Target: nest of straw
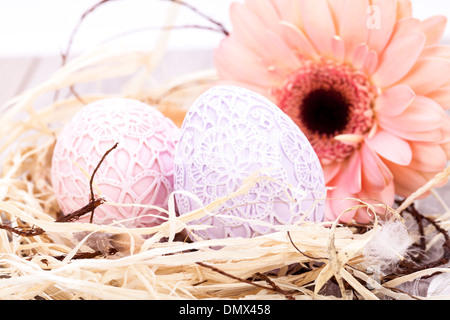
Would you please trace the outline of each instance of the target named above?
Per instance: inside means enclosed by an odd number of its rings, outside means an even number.
[[[0,299],[9,299],[418,299],[423,297],[400,289],[401,285],[439,273],[448,272],[449,242],[446,232],[450,226],[450,212],[441,198],[442,213],[434,216],[421,216],[412,206],[417,198],[431,190],[449,176],[447,169],[406,200],[396,209],[386,207],[392,219],[404,224],[407,218],[418,222],[408,231],[417,242],[411,246],[421,246],[423,256],[438,248],[438,258],[430,262],[412,265],[410,257],[400,255],[388,274],[376,275],[368,267],[365,248],[383,227],[379,220],[367,226],[315,223],[279,227],[274,233],[249,239],[233,239],[186,241],[185,230],[194,228],[189,223],[228,199],[219,199],[200,210],[178,217],[173,207],[169,207],[169,219],[157,227],[132,229],[121,226],[57,221],[60,212],[50,181],[52,151],[59,131],[83,105],[97,99],[115,96],[137,99],[152,104],[180,126],[189,105],[200,93],[217,80],[214,70],[207,70],[177,78],[158,87],[148,87],[146,80],[162,55],[157,49],[147,52],[111,47],[102,47],[67,62],[48,79],[38,86],[21,94],[4,105],[0,119],[1,153],[0,206]],[[98,93],[76,94],[77,85],[124,78],[122,87],[115,94]],[[255,182],[250,177],[232,197],[244,192]],[[52,97],[44,107],[35,107],[42,97]],[[374,212],[376,207],[361,200],[359,204]],[[71,93],[62,99],[63,93]]]

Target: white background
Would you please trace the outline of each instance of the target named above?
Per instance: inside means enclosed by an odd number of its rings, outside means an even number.
[[[59,54],[66,46],[70,34],[84,11],[98,2],[98,0],[0,0],[0,56],[17,55]],[[102,5],[87,17],[80,28],[73,46],[74,52],[83,51],[91,46],[124,32],[144,27],[157,27],[162,25],[168,8],[168,0],[115,0]],[[220,35],[210,32],[191,29],[177,32],[172,36],[171,47],[176,48],[192,47],[199,48],[213,48],[220,39]],[[228,8],[232,0],[186,0],[213,18],[224,23],[229,27]],[[422,19],[437,14],[450,16],[450,0],[413,0],[414,16]],[[196,24],[211,25],[188,10],[184,8],[179,10],[177,25]],[[147,31],[139,33],[139,42],[146,38],[150,43],[156,32]],[[445,36],[445,41],[450,43],[450,27],[448,27]]]
[[[61,64],[61,53],[65,51],[71,34],[83,13],[100,0],[0,0],[0,106],[9,98],[49,77]],[[167,17],[169,6],[174,5],[166,0],[115,0],[102,5],[88,15],[79,28],[72,45],[71,53],[75,55],[86,51],[95,46],[115,39],[133,47],[153,48],[160,33],[160,29]],[[212,52],[223,37],[221,33],[189,28],[171,32],[168,47],[172,53],[170,66],[178,72],[186,72],[213,67]],[[228,8],[232,0],[184,0],[209,16],[222,23],[230,30]],[[413,0],[414,16],[422,19],[438,14],[450,17],[450,0]],[[212,27],[211,23],[186,8],[178,7],[176,25],[200,25]],[[186,52],[190,64],[176,64],[180,53]],[[450,21],[443,42],[450,44]],[[133,33],[125,37],[119,37],[125,32]],[[174,70],[169,70],[168,74],[173,76]],[[144,27],[146,31],[136,32]]]

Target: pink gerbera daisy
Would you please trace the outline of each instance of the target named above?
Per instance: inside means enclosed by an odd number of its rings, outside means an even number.
[[[215,62],[220,78],[226,82],[241,85],[267,96],[294,120],[309,139],[321,161],[329,190],[326,217],[332,221],[353,203],[349,198],[372,199],[393,205],[395,194],[406,197],[423,185],[437,173],[444,170],[450,155],[450,119],[445,110],[450,108],[450,46],[439,45],[447,22],[445,16],[437,16],[421,21],[412,17],[411,3],[406,0],[248,0],[243,3],[232,3],[230,13],[233,30],[221,43],[215,54]],[[368,222],[371,218],[365,209],[348,212],[341,220],[346,221]]]

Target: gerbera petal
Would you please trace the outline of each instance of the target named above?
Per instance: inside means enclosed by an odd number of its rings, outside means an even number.
[[[426,46],[437,44],[440,42],[444,33],[447,22],[447,18],[444,16],[435,16],[427,19],[421,22],[421,28],[422,32],[424,32],[427,37]]]
[[[432,99],[438,103],[446,110],[450,110],[450,86],[446,86],[448,87],[442,87],[432,92],[427,95],[430,99]]]
[[[424,143],[420,143],[416,142],[411,144],[412,151],[414,155],[413,159],[409,167],[422,172],[427,172],[436,173],[441,171],[445,168],[447,161],[447,157],[442,147],[438,144]]]
[[[274,7],[276,7],[277,11],[280,16],[280,20],[286,22],[295,26],[298,28],[302,28],[301,18],[300,17],[299,11],[297,7],[298,6],[298,2],[290,0],[271,0]]]
[[[446,155],[449,160],[450,158],[450,142],[446,143],[445,143],[441,145],[442,148]]]
[[[369,0],[358,0],[360,1],[349,0],[345,1],[339,28],[339,36],[344,41],[345,47],[345,51],[347,55],[347,60],[351,58],[356,48],[362,43],[366,43],[370,29],[367,26],[367,10],[370,6]]]
[[[221,42],[214,55],[215,62],[219,74],[222,79],[231,79],[244,82],[255,85],[270,87],[278,84],[284,81],[284,77],[276,73],[272,73],[259,62],[260,58],[255,55],[253,51],[243,46],[239,41],[235,41],[235,37],[228,37]],[[233,62],[237,59],[241,62],[237,64]],[[240,64],[245,64],[245,68],[241,68]]]
[[[450,59],[450,46],[446,45],[431,45],[433,46],[428,46],[423,49],[421,56],[422,58],[428,57],[439,58]]]
[[[406,131],[402,129],[398,129],[391,125],[386,125],[380,124],[380,127],[406,140],[411,141],[415,141],[430,142],[439,143],[442,138],[442,133],[438,130],[416,131]]]
[[[346,170],[341,174],[343,179],[339,182],[346,185],[348,192],[352,194],[355,194],[361,191],[361,174],[362,164],[361,157],[357,151],[349,159],[347,167],[342,169]]]
[[[368,192],[364,191],[358,194],[358,198],[362,200],[366,203],[375,205],[380,204],[384,204],[387,206],[392,206],[394,202],[395,196],[395,186],[392,180],[392,182],[381,190],[376,192]],[[385,206],[372,206],[369,211],[368,208],[362,208],[357,211],[354,216],[354,219],[360,223],[368,223],[374,220],[373,213],[374,210],[377,215],[381,216],[386,215],[387,211]]]
[[[425,44],[425,36],[421,33],[412,33],[399,38],[398,36],[389,44],[384,52],[380,57],[380,61],[379,66],[372,77],[374,83],[381,87],[388,87],[395,83],[405,76],[411,69],[417,60]],[[407,55],[403,54],[408,51]]]
[[[262,46],[260,49],[268,54],[263,54],[263,58],[271,65],[276,68],[280,68],[287,73],[293,72],[301,66],[299,58],[295,54],[291,47],[287,45],[279,35],[274,32],[267,30],[265,34],[267,47]],[[283,57],[283,59],[279,59],[279,57]]]
[[[353,218],[355,214],[355,210],[348,211],[348,212],[341,216],[340,215],[344,212],[360,203],[355,200],[350,198],[356,198],[356,195],[349,192],[347,183],[346,178],[348,178],[344,175],[345,171],[344,171],[329,183],[329,187],[331,187],[327,194],[326,209],[326,214],[325,216],[326,220],[333,221],[339,216],[341,222],[349,222]],[[349,174],[347,171],[347,177]]]
[[[414,192],[426,184],[429,180],[420,172],[407,166],[402,166],[392,163],[387,162],[386,164],[395,177],[394,180],[396,192],[399,196],[406,197],[410,196]]]
[[[334,60],[340,63],[344,62],[345,56],[345,52],[346,52],[345,48],[345,44],[343,40],[338,36],[334,36],[332,40],[332,53],[333,51]]]
[[[327,165],[322,165],[322,167],[324,174],[325,184],[327,184],[337,176],[337,175],[341,170],[341,163],[339,162],[333,162]]]
[[[365,65],[369,52],[369,47],[367,44],[363,43],[358,46],[353,53],[352,64],[356,69],[363,69],[361,68]]]
[[[342,16],[344,11],[344,7],[347,0],[328,0],[328,5],[329,7],[335,23],[336,29],[337,30],[342,20]]]
[[[332,51],[331,47],[332,43],[332,39],[336,34],[336,32],[332,16],[326,0],[305,0],[300,2],[300,11],[303,24],[306,33],[316,48],[325,56],[331,56]]]
[[[346,193],[344,194],[355,194],[361,191],[361,158],[360,153],[356,152],[342,163],[340,168],[340,172],[337,173],[332,181],[330,181],[330,186],[335,187]]]
[[[381,129],[371,138],[366,138],[365,142],[379,155],[384,158],[392,162],[402,165],[409,165],[412,160],[412,151],[410,146],[408,142],[404,140],[393,134]]]
[[[273,5],[269,0],[246,0],[246,4],[248,8],[258,16],[262,24],[267,28],[275,28],[278,23],[280,18],[276,9]]]
[[[318,54],[316,50],[309,40],[302,31],[293,25],[284,21],[280,22],[282,33],[283,38],[286,43],[295,51],[299,53],[300,55],[305,57],[314,59],[318,57]]]
[[[391,36],[393,32],[396,21],[396,2],[389,0],[375,0],[371,2],[375,8],[379,8],[379,12],[381,13],[378,18],[380,23],[379,27],[375,27],[370,29],[367,43],[371,49],[375,50],[379,54],[383,51]]]
[[[361,147],[360,153],[362,162],[362,183],[366,192],[371,192],[376,193],[383,189],[392,182],[393,176],[391,172],[380,158],[371,148],[368,144],[363,143]]]
[[[244,44],[256,52],[258,52],[261,43],[264,43],[265,40],[261,31],[265,31],[267,29],[255,12],[251,11],[246,5],[240,3],[234,2],[230,6],[230,19],[233,26],[233,35],[237,38],[240,43]]]
[[[406,85],[401,84],[390,88],[386,90],[375,100],[374,107],[375,112],[380,116],[397,116],[404,112],[406,108],[410,105],[416,96],[414,92],[410,87]]]
[[[379,124],[385,127],[406,132],[426,132],[426,131],[439,129],[445,122],[446,115],[441,106],[434,101],[426,97],[420,96],[416,96],[408,108],[403,113],[398,116],[392,117],[378,117]]]
[[[412,4],[410,0],[398,0],[397,3],[397,19],[401,19],[407,17],[411,17],[412,15]]]
[[[439,58],[420,58],[408,74],[400,81],[403,83],[408,85],[419,95],[426,95],[430,92],[437,89],[449,79],[450,71],[450,60]]]

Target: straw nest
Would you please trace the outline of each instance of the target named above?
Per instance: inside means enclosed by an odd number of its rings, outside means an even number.
[[[164,54],[157,49],[147,52],[131,50],[110,46],[100,48],[71,60],[40,85],[16,97],[3,106],[0,121],[1,152],[0,213],[0,299],[295,299],[417,299],[423,296],[400,289],[401,285],[438,273],[447,273],[448,251],[445,246],[445,232],[450,226],[450,210],[432,189],[448,177],[448,170],[440,174],[396,209],[386,207],[390,217],[389,223],[408,227],[407,236],[413,240],[386,261],[381,253],[375,258],[366,251],[388,224],[374,219],[373,225],[365,226],[313,223],[281,227],[274,233],[249,239],[229,239],[189,242],[183,233],[196,227],[187,224],[228,199],[219,199],[202,209],[180,217],[176,216],[171,197],[168,220],[155,228],[126,229],[118,222],[112,225],[54,221],[61,214],[49,180],[52,152],[58,133],[75,112],[86,103],[113,95],[99,92],[62,97],[63,93],[76,92],[77,84],[100,83],[107,79],[123,79],[123,87],[114,95],[142,100],[154,106],[181,125],[186,110],[199,93],[216,81],[214,70],[207,70],[181,77],[157,87],[147,85],[147,79]],[[431,190],[442,206],[442,212],[419,224],[412,214],[404,214],[419,196]],[[426,239],[424,256],[436,250],[438,259],[429,263],[412,265],[410,249],[418,246],[419,238]],[[244,192],[256,182],[250,177],[232,197]],[[44,107],[37,107],[37,102],[44,97],[54,97],[55,92],[60,92],[59,98],[49,99]],[[360,205],[372,212],[377,205],[369,205],[360,199]],[[417,222],[409,225],[406,220]]]

